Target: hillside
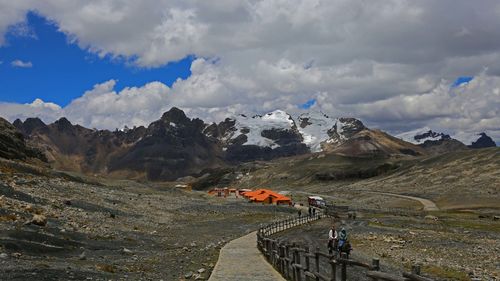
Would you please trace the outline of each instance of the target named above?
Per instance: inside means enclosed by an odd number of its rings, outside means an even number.
[[[353,118],[332,118],[322,113],[314,112],[300,115],[297,120],[284,111],[278,110],[262,115],[249,116],[239,115],[217,123],[208,124],[200,119],[187,117],[183,111],[174,107],[146,127],[141,126],[112,131],[86,128],[62,118],[51,124],[46,124],[37,118],[28,118],[24,122],[18,119],[13,124],[22,135],[18,133],[29,145],[38,147],[44,154],[50,164],[56,169],[121,178],[157,181],[170,181],[189,176],[201,176],[208,169],[226,168],[243,163],[255,161],[267,161],[280,158],[302,155],[308,155],[312,152],[331,152],[345,156],[382,157],[402,156],[409,157],[427,154],[426,150],[420,147],[392,136],[379,130],[369,129],[360,120]]]
[[[342,197],[338,193],[357,193],[362,190],[413,195],[434,200],[441,208],[477,208],[484,207],[499,208],[500,196],[500,148],[488,148],[484,149],[457,151],[435,156],[405,157],[350,157],[334,154],[321,153],[308,156],[293,157],[251,166],[240,166],[239,171],[243,176],[238,180],[233,181],[234,185],[247,187],[258,186],[278,187],[282,189],[313,192]]]

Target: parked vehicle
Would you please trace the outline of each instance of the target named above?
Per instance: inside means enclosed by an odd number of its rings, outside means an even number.
[[[308,202],[309,206],[321,208],[325,208],[326,206],[326,202],[322,197],[318,196],[309,196],[308,198]]]

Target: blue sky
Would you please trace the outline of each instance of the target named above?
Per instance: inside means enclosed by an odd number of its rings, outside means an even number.
[[[452,87],[457,87],[465,83],[467,83],[473,80],[473,77],[471,76],[461,76],[463,77],[458,77],[452,85]]]
[[[169,86],[178,78],[184,79],[190,76],[190,66],[194,56],[189,56],[177,62],[171,63],[159,68],[139,68],[128,63],[124,59],[100,58],[96,55],[80,48],[75,44],[69,42],[64,33],[58,31],[55,25],[34,13],[28,13],[27,18],[28,26],[30,30],[29,34],[19,35],[15,28],[6,34],[7,44],[0,47],[0,83],[2,87],[0,94],[0,102],[31,103],[35,98],[40,98],[47,102],[53,102],[62,106],[66,105],[75,98],[79,97],[86,91],[92,89],[93,85],[113,79],[119,80],[115,88],[118,91],[125,87],[141,86],[152,81],[159,81]],[[14,67],[11,63],[17,60],[33,65],[30,67]]]

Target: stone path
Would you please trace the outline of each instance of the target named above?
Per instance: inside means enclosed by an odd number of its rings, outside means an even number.
[[[252,232],[252,233],[236,239],[228,243],[221,249],[218,261],[208,281],[231,281],[235,280],[244,281],[251,281],[255,280],[264,281],[286,281],[266,260],[257,248],[257,239],[256,232]]]

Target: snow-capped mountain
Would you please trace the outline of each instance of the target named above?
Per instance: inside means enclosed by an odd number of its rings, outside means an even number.
[[[233,119],[235,122],[234,126],[235,130],[230,130],[225,137],[226,141],[232,142],[243,135],[246,139],[246,141],[240,144],[245,145],[254,145],[262,147],[266,147],[275,148],[281,146],[280,142],[284,142],[279,137],[293,138],[300,139],[300,134],[298,133],[296,124],[292,117],[287,113],[281,110],[277,110],[261,116],[257,115],[252,117],[248,117],[244,115],[237,116]]]
[[[367,129],[361,121],[357,119],[353,118],[342,118],[337,118],[334,126],[328,131],[329,138],[325,142],[323,148],[325,149],[334,148],[342,144],[351,138],[358,133],[366,129]]]
[[[308,146],[312,152],[318,152],[322,150],[321,144],[330,138],[329,131],[333,129],[336,124],[337,120],[328,116],[321,112],[310,112],[301,114],[298,118],[298,130],[302,135],[304,144]]]
[[[217,128],[212,125],[207,128],[207,135],[218,138],[224,145],[224,149],[237,145],[267,147],[272,149],[298,143],[304,144],[311,152],[319,152],[329,148],[335,147],[343,143],[349,139],[355,134],[366,128],[359,120],[352,118],[332,118],[321,112],[310,112],[302,114],[295,120],[291,115],[281,110],[277,110],[263,115],[258,115],[250,117],[245,115],[239,115],[225,120],[217,125]]]
[[[441,145],[446,144],[451,149],[455,150],[459,147],[458,144],[460,144],[460,148],[464,149],[466,145],[470,148],[479,148],[492,147],[496,146],[495,142],[485,133],[476,134],[470,135],[465,134],[461,134],[458,136],[451,137],[450,135],[442,133],[438,133],[432,130],[428,126],[423,128],[414,130],[402,133],[395,136],[404,140],[421,146],[425,148],[429,148],[431,146]],[[455,144],[452,146],[449,144],[453,142]]]
[[[416,144],[422,144],[426,142],[427,141],[436,141],[450,139],[452,138],[448,135],[443,133],[439,133],[434,131],[427,127],[423,127],[425,128],[422,128],[403,133],[396,135],[398,137],[408,142]]]

